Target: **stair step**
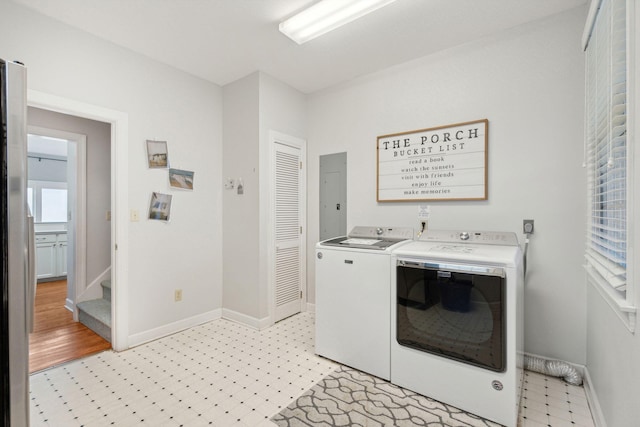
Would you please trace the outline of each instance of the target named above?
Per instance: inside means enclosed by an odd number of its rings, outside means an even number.
[[[79,316],[79,321],[86,326],[111,343],[111,303],[104,299],[95,299],[78,303],[77,305]]]
[[[111,280],[109,279],[105,279],[107,280],[104,280],[100,283],[102,287],[103,299],[104,299],[110,302],[111,300]]]

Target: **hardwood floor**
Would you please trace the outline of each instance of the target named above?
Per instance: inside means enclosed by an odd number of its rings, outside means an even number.
[[[79,322],[74,322],[72,313],[64,307],[67,293],[67,284],[66,280],[41,283],[37,285],[35,308],[34,331],[29,337],[29,372],[32,373],[72,360],[106,350],[111,348],[110,343]]]

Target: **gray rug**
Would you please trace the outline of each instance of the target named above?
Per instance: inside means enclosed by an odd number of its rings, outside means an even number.
[[[429,426],[496,427],[501,425],[394,385],[378,378],[347,367],[341,367],[321,381],[290,405],[271,419],[280,427],[317,426],[329,427],[340,426],[364,426],[368,427],[379,426]]]

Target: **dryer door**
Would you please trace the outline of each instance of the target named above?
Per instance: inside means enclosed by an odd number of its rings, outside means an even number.
[[[506,371],[505,342],[505,275],[503,269],[447,264],[436,264],[399,261],[396,270],[397,277],[396,286],[396,337],[400,345],[427,352],[491,370],[501,372]]]

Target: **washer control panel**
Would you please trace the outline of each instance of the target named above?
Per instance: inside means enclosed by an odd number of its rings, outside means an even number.
[[[407,227],[382,227],[360,226],[355,226],[347,236],[351,238],[368,238],[388,240],[411,240],[414,236],[414,229]]]
[[[512,232],[475,231],[457,230],[458,231],[436,230],[428,230],[418,237],[420,241],[441,242],[454,242],[511,246],[517,246],[518,242],[516,234]]]

